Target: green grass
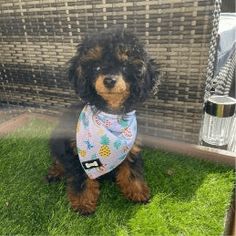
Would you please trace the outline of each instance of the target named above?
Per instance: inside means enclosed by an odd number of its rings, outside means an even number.
[[[97,210],[93,216],[87,217],[80,216],[71,210],[66,198],[65,187],[63,183],[48,185],[42,180],[50,163],[48,144],[48,138],[52,129],[50,124],[38,120],[34,120],[26,126],[0,140],[0,235],[11,235],[15,234],[28,235],[117,235],[205,235],[221,235],[224,229],[224,219],[234,185],[234,171],[230,168],[188,158],[179,155],[148,149],[144,150],[143,154],[145,161],[145,175],[151,189],[152,198],[150,203],[146,205],[135,204],[123,198],[115,184],[110,182],[104,182],[101,186],[101,194]]]

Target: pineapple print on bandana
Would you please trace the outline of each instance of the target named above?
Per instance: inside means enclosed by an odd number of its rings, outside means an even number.
[[[78,153],[83,159],[86,155],[86,150],[82,150],[78,148]]]
[[[133,145],[136,137],[137,129],[137,124],[135,111],[124,114],[123,116],[105,113],[97,110],[94,106],[86,105],[80,114],[77,126],[76,139],[78,154],[81,164],[89,178],[94,179],[111,171],[124,161]]]
[[[101,143],[102,145],[99,151],[100,156],[106,158],[107,156],[108,158],[111,153],[109,146],[108,147],[109,142],[109,138],[105,135],[101,137]]]

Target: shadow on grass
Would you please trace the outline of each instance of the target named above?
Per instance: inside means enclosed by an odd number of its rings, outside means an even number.
[[[50,162],[48,146],[48,137],[51,130],[50,126],[40,124],[36,122],[28,128],[0,140],[0,156],[1,160],[0,173],[1,180],[0,185],[1,192],[0,201],[0,234],[17,234],[84,235],[103,235],[152,234],[156,233],[169,235],[177,233],[191,234],[191,229],[199,228],[205,232],[204,228],[211,228],[206,222],[206,207],[221,202],[223,193],[225,202],[233,186],[232,171],[227,168],[169,153],[147,149],[143,153],[145,164],[145,174],[151,190],[152,198],[150,203],[146,205],[135,204],[123,198],[115,183],[104,181],[101,185],[101,195],[96,213],[92,216],[87,218],[74,213],[67,202],[64,183],[47,185],[43,180]],[[216,205],[222,212],[214,211],[209,216],[217,215],[213,222],[219,221],[219,217],[224,215],[227,203]],[[211,233],[220,233],[221,228],[212,226]],[[196,212],[200,219],[196,220]],[[198,225],[189,225],[195,222]],[[219,188],[220,183],[224,185]]]

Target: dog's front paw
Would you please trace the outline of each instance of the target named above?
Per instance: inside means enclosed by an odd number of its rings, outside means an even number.
[[[99,185],[97,181],[87,179],[85,187],[83,190],[84,191],[76,192],[74,191],[69,187],[67,192],[69,201],[73,210],[80,213],[82,215],[88,216],[94,213],[96,209],[97,203],[99,196],[100,191],[99,190]]]
[[[64,176],[64,170],[63,166],[58,162],[57,161],[53,162],[53,163],[48,170],[48,174],[44,178],[47,183],[51,183],[60,181]]]
[[[137,166],[132,166],[133,168],[132,170],[128,160],[122,164],[118,170],[116,178],[117,183],[125,197],[135,202],[142,203],[146,203],[149,201],[150,197],[150,192],[148,187],[144,179],[140,174],[140,168],[139,170]]]
[[[59,182],[61,179],[62,178],[58,176],[54,176],[49,174],[44,177],[45,182],[49,184]]]
[[[121,189],[123,193],[128,199],[138,203],[148,203],[150,199],[150,192],[148,187],[146,183],[142,181],[135,180],[129,182],[130,184],[124,188]]]

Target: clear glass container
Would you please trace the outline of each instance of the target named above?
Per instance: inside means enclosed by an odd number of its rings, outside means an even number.
[[[205,105],[205,111],[201,135],[204,143],[214,146],[223,147],[227,148],[230,140],[231,130],[233,125],[235,109],[236,104],[236,100],[233,98],[225,96],[217,96],[215,95],[210,97]]]
[[[228,150],[236,153],[236,116],[234,116],[234,120],[232,126],[229,136],[229,139]]]

